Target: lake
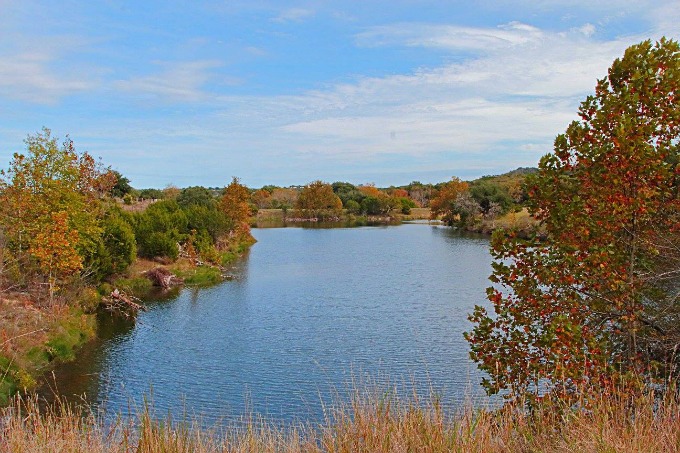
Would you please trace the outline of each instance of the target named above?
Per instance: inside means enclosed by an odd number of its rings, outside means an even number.
[[[471,328],[467,316],[476,304],[483,304],[491,266],[488,238],[460,233],[447,227],[422,224],[405,224],[398,226],[322,229],[306,228],[257,229],[252,232],[258,241],[246,256],[233,266],[233,279],[208,289],[184,289],[175,295],[148,302],[148,311],[140,313],[136,323],[113,319],[108,315],[100,316],[100,338],[86,346],[75,362],[59,367],[50,385],[66,396],[85,395],[85,400],[112,413],[135,411],[147,397],[160,415],[170,413],[179,418],[185,413],[211,423],[253,412],[281,421],[322,419],[323,405],[344,399],[352,387],[374,382],[380,389],[395,388],[406,395],[414,388],[423,397],[434,391],[446,407],[455,407],[465,400],[481,400],[480,373],[469,359],[463,332]]]

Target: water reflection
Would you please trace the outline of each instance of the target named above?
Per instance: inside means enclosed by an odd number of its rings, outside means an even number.
[[[478,373],[468,358],[468,347],[461,334],[470,327],[467,315],[475,304],[482,303],[491,261],[486,238],[462,234],[446,227],[426,225],[404,225],[396,227],[376,228],[310,229],[295,228],[254,230],[259,243],[230,271],[235,279],[208,289],[190,289],[150,302],[148,311],[141,314],[136,324],[102,318],[100,340],[88,346],[76,362],[57,371],[58,388],[66,394],[87,394],[89,401],[126,413],[131,400],[139,404],[152,387],[154,404],[160,414],[169,411],[180,416],[185,410],[201,415],[207,422],[238,416],[249,410],[286,420],[297,418],[319,420],[323,415],[321,402],[328,404],[339,394],[343,395],[353,381],[370,379],[426,394],[432,389],[441,395],[444,405],[454,406],[472,394],[479,395]]]

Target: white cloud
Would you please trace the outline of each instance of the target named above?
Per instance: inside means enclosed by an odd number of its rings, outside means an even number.
[[[197,102],[212,98],[203,88],[206,83],[214,77],[211,70],[223,66],[221,62],[214,60],[198,60],[200,61],[176,62],[157,62],[156,64],[164,69],[156,74],[118,81],[113,85],[121,91],[134,93],[164,101],[176,102]],[[239,81],[222,77],[220,80],[224,83],[233,84]]]
[[[434,68],[423,68],[411,74],[359,79],[355,82],[340,84],[294,97],[280,97],[268,104],[289,121],[278,128],[282,142],[289,143],[297,152],[318,154],[348,162],[357,158],[395,153],[406,156],[424,156],[435,153],[448,153],[452,162],[468,154],[509,152],[516,143],[514,152],[533,162],[551,149],[553,139],[575,118],[578,103],[593,91],[597,79],[603,77],[614,58],[621,56],[626,47],[641,39],[633,37],[602,41],[592,39],[593,26],[566,32],[550,32],[525,24],[514,22],[500,27],[482,28],[404,24],[376,27],[362,33],[357,39],[360,45],[383,45],[436,46],[449,51],[474,51],[474,55],[461,63],[449,64]],[[263,99],[257,103],[266,106],[267,100]]]
[[[582,26],[575,29],[577,31],[581,33],[587,37],[591,37],[596,31],[595,25],[588,23]]]
[[[271,20],[277,22],[283,23],[288,22],[301,22],[313,16],[315,13],[313,10],[301,8],[291,8],[283,11],[276,17]]]
[[[392,45],[404,45],[414,47],[435,47],[449,49],[460,49],[484,51],[510,47],[540,40],[543,32],[532,26],[517,22],[513,22],[494,28],[478,28],[449,25],[414,24],[400,24],[372,27],[357,35],[357,44],[370,47]]]
[[[66,96],[90,90],[99,85],[99,79],[103,69],[90,65],[86,67],[76,62],[69,65],[61,65],[64,55],[79,51],[91,44],[88,40],[71,36],[59,36],[47,37],[19,35],[0,29],[0,97],[4,97],[43,104],[51,104]]]
[[[5,97],[24,100],[36,103],[53,103],[62,97],[91,89],[95,86],[95,82],[74,74],[58,74],[51,68],[52,58],[41,53],[25,53],[6,58],[0,58],[0,97]]]

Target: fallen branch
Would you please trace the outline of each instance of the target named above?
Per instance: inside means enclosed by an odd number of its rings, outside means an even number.
[[[129,317],[131,313],[135,314],[140,311],[146,311],[146,307],[132,300],[135,299],[140,300],[126,294],[118,289],[114,289],[109,296],[102,299],[102,302],[106,309],[113,312],[122,314]]]

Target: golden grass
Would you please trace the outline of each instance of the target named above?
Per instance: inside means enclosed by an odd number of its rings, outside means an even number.
[[[0,451],[15,452],[130,452],[444,452],[680,452],[680,403],[672,391],[661,397],[651,395],[633,396],[624,393],[591,397],[587,409],[575,410],[559,400],[548,401],[530,414],[519,407],[507,407],[494,411],[475,409],[468,405],[455,414],[446,414],[434,397],[422,402],[415,396],[405,401],[386,393],[357,391],[350,402],[328,410],[326,420],[319,425],[303,424],[282,427],[252,416],[242,423],[222,428],[205,429],[192,422],[177,423],[167,418],[160,420],[154,418],[152,409],[147,408],[133,420],[118,419],[107,423],[91,414],[83,416],[67,404],[43,412],[33,400],[15,400],[14,404],[4,410],[0,419]]]

